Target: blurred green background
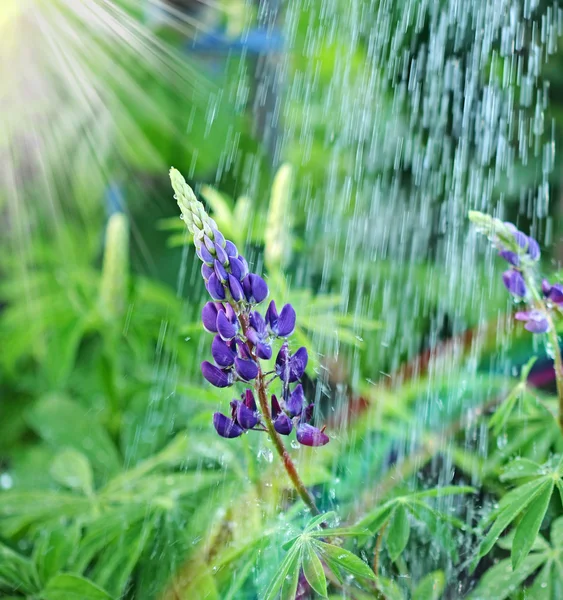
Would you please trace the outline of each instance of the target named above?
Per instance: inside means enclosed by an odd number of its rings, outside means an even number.
[[[156,0],[3,0],[0,15],[0,589],[6,598],[257,598],[283,556],[280,548],[300,514],[265,441],[246,436],[239,446],[215,437],[210,416],[231,397],[204,384],[198,368],[211,342],[198,323],[206,293],[167,178],[170,165],[182,170],[225,234],[245,250],[253,269],[265,271],[273,298],[294,303],[298,314],[298,339],[312,350],[306,385],[334,439],[328,447],[308,452],[293,450],[307,485],[312,486],[324,509],[337,509],[344,521],[363,516],[391,487],[409,487],[416,479],[442,484],[453,464],[462,472],[461,481],[475,483],[468,455],[487,461],[481,449],[465,443],[461,414],[509,388],[508,378],[533,350],[529,338],[507,339],[510,306],[499,279],[499,265],[465,232],[467,208],[496,211],[541,239],[545,268],[558,268],[561,255],[561,139],[563,128],[563,56],[560,46],[561,12],[549,2],[537,2],[528,17],[523,4],[470,2],[465,22],[447,2],[346,0],[287,2]],[[447,548],[426,552],[450,534],[419,532],[411,550],[413,581],[438,568],[454,581],[466,575]],[[469,538],[461,532],[453,545],[463,549]],[[394,479],[392,464],[404,470]]]

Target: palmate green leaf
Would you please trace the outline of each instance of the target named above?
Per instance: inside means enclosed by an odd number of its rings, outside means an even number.
[[[488,424],[489,428],[493,430],[494,435],[499,435],[507,423],[515,406],[519,399],[521,399],[526,387],[525,383],[519,382],[513,389],[504,400],[497,408],[489,420]]]
[[[446,522],[451,525],[452,518],[448,515],[446,515],[421,502],[417,502],[408,504],[409,510],[417,520],[425,524],[431,535],[432,540],[442,546],[448,553],[454,562],[458,560],[458,554],[455,540],[451,534],[451,527],[446,526]],[[465,525],[453,518],[453,525],[461,528]]]
[[[93,490],[93,475],[90,463],[85,455],[78,451],[71,448],[67,448],[58,453],[55,457],[51,466],[50,472],[53,478],[60,484],[71,489],[79,490],[86,495],[90,495]]]
[[[288,552],[272,579],[268,587],[264,593],[263,600],[275,600],[280,592],[288,576],[292,577],[294,570],[299,570],[299,563],[301,555],[301,544],[298,540]]]
[[[412,499],[431,498],[439,498],[452,495],[458,495],[476,493],[477,490],[471,486],[446,486],[442,487],[438,487],[418,492],[414,492],[403,497],[408,500]]]
[[[389,555],[392,561],[396,561],[407,545],[410,534],[410,525],[407,510],[403,504],[399,503],[394,512],[387,533],[386,542]]]
[[[485,537],[482,541],[477,556],[477,560],[487,554],[495,544],[500,535],[506,528],[542,491],[545,482],[544,478],[527,483],[512,491],[502,499],[498,510],[494,512],[495,520]],[[487,520],[492,519],[489,516]]]
[[[563,548],[563,517],[560,517],[553,521],[551,528],[551,542],[553,546],[559,548]]]
[[[81,406],[62,395],[52,395],[41,398],[29,413],[28,418],[31,425],[44,440],[57,448],[66,447],[72,448],[83,453],[87,456],[95,470],[107,477],[120,470],[120,461],[117,451],[106,430],[96,422],[96,415],[90,413]]]
[[[469,596],[469,600],[503,600],[512,595],[525,580],[539,567],[547,560],[547,555],[543,553],[534,553],[529,555],[524,559],[517,572],[513,571],[510,558],[503,560],[486,571],[475,590]]]
[[[16,590],[23,592],[27,594],[32,594],[39,589],[39,582],[36,570],[32,561],[22,556],[7,546],[0,544],[0,582],[4,582]]]
[[[330,528],[308,532],[311,537],[329,538],[327,537],[347,537],[351,536],[356,537],[370,535],[370,531],[368,529],[359,527],[345,527],[341,528],[336,528],[332,529]]]
[[[516,570],[528,554],[538,534],[550,501],[554,486],[553,480],[549,481],[545,481],[540,492],[528,506],[524,515],[517,527],[513,543],[511,555],[513,569]]]
[[[65,568],[78,546],[80,538],[80,528],[77,523],[68,523],[62,524],[58,523],[54,526],[42,528],[33,549],[33,557],[40,580],[44,584],[58,572]]]
[[[412,600],[439,600],[445,587],[446,581],[444,571],[438,570],[428,574],[422,579],[414,590]]]
[[[379,507],[364,517],[357,525],[358,527],[367,529],[371,534],[377,533],[389,518],[393,510],[394,506],[393,500]]]
[[[375,574],[369,566],[358,557],[349,551],[339,547],[316,540],[313,543],[323,556],[328,558],[345,572],[355,576],[372,580],[376,579]]]
[[[302,566],[305,577],[313,590],[322,597],[326,597],[327,593],[327,585],[326,578],[322,564],[318,556],[312,543],[306,542],[302,545],[301,556]]]
[[[336,515],[337,514],[333,511],[324,513],[313,518],[307,525],[304,530],[305,534],[311,532],[322,524],[335,519]]]
[[[507,465],[499,477],[499,481],[507,481],[530,477],[536,477],[545,474],[541,465],[529,459],[518,457]]]
[[[58,574],[50,580],[40,594],[41,600],[112,600],[112,596],[88,579],[72,574]]]
[[[561,596],[553,596],[553,562],[549,559],[534,580],[533,584],[528,588],[527,588],[525,597],[534,600],[550,600]]]

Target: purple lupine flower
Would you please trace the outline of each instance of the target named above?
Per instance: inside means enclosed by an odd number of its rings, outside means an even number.
[[[206,303],[201,312],[204,329],[215,334],[210,348],[215,364],[205,361],[200,365],[204,378],[216,387],[229,387],[236,381],[251,381],[258,379],[256,386],[260,394],[267,393],[267,388],[277,376],[282,381],[283,409],[272,394],[271,416],[274,429],[278,434],[288,435],[298,426],[298,439],[303,445],[316,446],[328,443],[328,436],[308,422],[312,417],[313,404],[304,408],[305,401],[302,386],[298,384],[291,392],[289,385],[303,376],[308,360],[307,350],[303,346],[292,355],[285,341],[277,355],[274,379],[266,381],[260,364],[260,360],[269,360],[272,356],[271,337],[288,338],[295,330],[296,314],[291,304],[286,304],[278,314],[275,302],[271,302],[264,318],[254,307],[268,297],[268,286],[260,276],[249,271],[247,262],[232,241],[226,240],[179,173],[172,168],[171,179],[184,220],[193,237],[197,255],[202,261],[201,273],[208,291],[214,301]],[[241,400],[232,400],[230,418],[221,413],[215,413],[213,417],[214,427],[222,437],[233,438],[261,424],[266,415],[261,415],[251,389],[246,389]]]
[[[547,279],[543,279],[542,282],[542,287],[541,285],[542,292],[545,297],[549,297],[551,290],[552,286],[551,285]]]
[[[296,314],[294,309],[291,304],[286,304],[282,309],[279,316],[276,307],[275,302],[272,300],[266,312],[266,322],[271,332],[278,337],[288,337],[294,332],[296,321]]]
[[[247,301],[252,304],[257,304],[263,301],[268,295],[269,291],[266,282],[256,274],[250,273],[242,280],[242,285]]]
[[[528,241],[527,254],[532,260],[537,261],[540,257],[541,253],[539,245],[537,241],[533,237],[528,236]]]
[[[527,294],[527,290],[524,279],[522,275],[519,271],[513,269],[509,269],[503,273],[503,282],[508,291],[512,294],[519,297],[525,297]]]
[[[292,417],[296,417],[302,413],[304,401],[304,396],[302,384],[298,384],[288,397],[285,403],[288,414]]]
[[[306,423],[300,423],[297,428],[296,438],[303,445],[314,447],[326,445],[330,441],[328,436],[321,430],[313,426]]]
[[[226,341],[233,339],[237,335],[240,326],[236,315],[231,306],[227,304],[224,311],[218,311],[216,325],[217,330],[220,336]]]
[[[218,335],[216,335],[213,340],[211,347],[211,352],[214,360],[217,365],[224,368],[233,366],[236,358],[236,346],[231,342],[226,342]]]
[[[500,250],[499,252],[499,256],[505,260],[510,264],[517,267],[520,265],[520,259],[517,253],[513,252],[509,250]]]
[[[238,357],[234,359],[235,369],[239,377],[244,381],[250,381],[256,378],[258,374],[258,366],[254,360],[250,359],[243,359]]]
[[[286,383],[291,383],[297,381],[304,373],[308,360],[308,355],[305,347],[300,348],[291,356],[288,349],[287,343],[284,343],[281,348],[276,359],[276,372],[280,379]]]
[[[221,388],[228,387],[233,384],[234,380],[231,370],[226,369],[222,369],[214,365],[207,361],[201,363],[201,370],[203,375],[207,381],[216,387]]]
[[[228,438],[232,438],[239,437],[244,431],[240,426],[231,419],[221,413],[217,412],[213,414],[213,423],[216,430],[218,434],[222,437]]]
[[[553,302],[559,305],[563,304],[563,285],[556,283],[551,286],[549,292],[546,296]]]
[[[204,306],[201,314],[203,325],[206,330],[211,333],[217,333],[217,325],[216,325],[218,313],[224,311],[222,304],[211,302],[207,302]]]
[[[533,333],[546,333],[550,328],[549,321],[545,313],[540,310],[535,309],[528,311],[522,311],[515,314],[515,319],[526,322],[525,329]]]
[[[247,338],[255,345],[257,356],[262,359],[269,360],[272,355],[272,350],[269,341],[269,336],[266,327],[265,319],[256,311],[252,311],[249,316],[249,322],[250,326],[247,331]]]
[[[244,402],[237,401],[236,414],[236,418],[239,425],[244,429],[251,429],[256,426],[259,422],[260,418],[256,408],[252,409],[247,406]]]

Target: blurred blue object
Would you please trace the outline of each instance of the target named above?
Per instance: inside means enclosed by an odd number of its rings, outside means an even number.
[[[192,41],[186,44],[185,48],[187,52],[206,53],[215,53],[222,54],[228,52],[245,52],[257,55],[281,51],[283,47],[283,38],[280,32],[276,30],[269,30],[261,28],[256,28],[247,31],[243,35],[233,38],[227,36],[224,32],[219,30],[203,33],[199,35]]]
[[[124,212],[125,202],[123,190],[120,184],[114,182],[110,182],[105,191],[105,201],[106,211],[108,218],[114,214],[120,212]]]

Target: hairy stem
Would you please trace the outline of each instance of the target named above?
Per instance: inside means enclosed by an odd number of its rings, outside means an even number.
[[[256,391],[258,395],[263,420],[270,438],[274,445],[288,475],[295,489],[305,504],[310,510],[313,515],[319,515],[320,511],[316,505],[314,500],[302,481],[296,469],[295,465],[286,449],[284,444],[280,436],[275,429],[272,420],[268,403],[264,378],[263,374],[260,372],[256,380]]]

